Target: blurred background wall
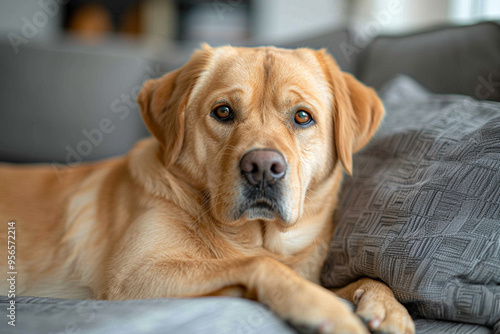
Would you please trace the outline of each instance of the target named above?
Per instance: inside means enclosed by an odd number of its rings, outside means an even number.
[[[121,34],[168,45],[175,45],[179,43],[194,44],[204,41],[214,44],[239,43],[250,40],[269,41],[295,39],[344,26],[349,26],[360,29],[377,30],[377,33],[392,33],[413,30],[447,22],[466,23],[491,19],[500,19],[500,1],[492,0],[306,0],[93,0],[0,0],[0,37],[16,39],[15,34],[23,39],[34,40],[46,40],[56,38],[67,32],[73,33],[88,41],[95,40],[102,34]]]

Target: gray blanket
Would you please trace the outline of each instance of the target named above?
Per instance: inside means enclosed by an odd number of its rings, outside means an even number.
[[[78,300],[26,297],[17,297],[16,302],[16,327],[8,326],[7,309],[10,299],[0,296],[0,333],[5,334],[144,334],[197,334],[201,333],[214,334],[292,334],[296,332],[266,308],[258,303],[242,299],[219,297],[184,299],[168,299],[134,300],[113,302],[109,301]],[[491,330],[485,327],[467,324],[423,319],[415,319],[417,334],[492,334]]]
[[[105,334],[176,333],[188,334],[193,333],[225,333],[229,334],[242,333],[282,333],[286,334],[295,332],[291,328],[258,303],[243,299],[218,297],[187,299],[163,299],[116,301],[75,300],[44,298],[24,297],[16,298],[16,316],[15,327],[9,326],[6,309],[10,300],[4,297],[0,300],[1,310],[0,333],[10,333],[14,334],[23,333],[49,333],[53,334],[74,333]]]

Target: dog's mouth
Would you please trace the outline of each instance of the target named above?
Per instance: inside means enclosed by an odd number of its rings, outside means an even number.
[[[270,220],[275,219],[278,214],[279,217],[279,211],[275,203],[267,199],[257,199],[259,200],[250,201],[244,204],[240,210],[240,215],[245,215],[249,219],[265,219]]]
[[[261,210],[276,211],[274,203],[270,202],[272,201],[264,200],[256,200],[258,201],[254,201],[249,204],[247,210],[252,209]]]
[[[247,220],[264,220],[277,223],[283,225],[288,225],[293,223],[291,213],[290,204],[288,200],[286,184],[283,181],[272,186],[268,186],[261,188],[244,183],[240,190],[241,191],[238,195],[237,200],[231,211],[232,220],[240,222]]]

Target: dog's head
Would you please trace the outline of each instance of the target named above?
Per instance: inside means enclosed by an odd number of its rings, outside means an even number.
[[[161,146],[160,154],[166,168],[179,169],[194,186],[206,193],[211,214],[225,224],[238,224],[248,220],[268,220],[277,222],[281,226],[291,226],[300,219],[306,194],[331,177],[339,159],[348,174],[352,171],[352,154],[366,144],[377,128],[383,115],[383,107],[375,92],[339,69],[333,58],[323,50],[318,51],[307,49],[287,50],[270,47],[250,48],[221,47],[213,48],[205,45],[194,53],[184,66],[158,79],[147,81],[137,98],[146,124]]]

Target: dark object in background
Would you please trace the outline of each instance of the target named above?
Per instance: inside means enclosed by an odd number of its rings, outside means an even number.
[[[256,20],[252,20],[253,10],[251,0],[175,0],[175,6],[177,19],[176,24],[176,40],[185,42],[194,41],[197,43],[201,41],[214,45],[218,45],[230,43],[239,43],[251,39],[252,23]]]
[[[175,15],[165,18],[171,20],[171,36],[175,41],[187,43],[192,42],[198,43],[207,42],[214,45],[236,43],[247,40],[251,37],[251,17],[253,13],[250,0],[235,0],[231,1],[221,0],[171,0],[171,8]],[[145,13],[147,4],[145,0],[71,0],[66,6],[64,21],[64,26],[67,31],[87,41],[93,42],[99,41],[101,37],[114,33],[125,34],[138,37],[147,33]],[[166,34],[170,32],[162,31]]]
[[[87,40],[92,40],[98,38],[103,34],[108,34],[112,32],[120,32],[130,34],[138,35],[142,33],[141,25],[140,4],[140,0],[102,0],[98,1],[92,0],[73,0],[68,2],[65,13],[65,28],[70,32]]]

